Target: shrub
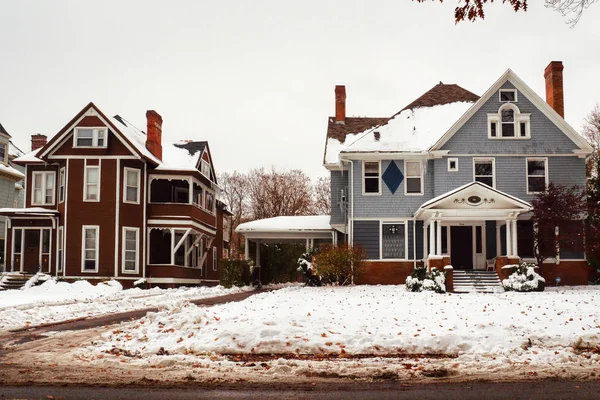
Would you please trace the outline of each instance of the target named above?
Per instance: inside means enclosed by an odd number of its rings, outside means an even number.
[[[316,248],[311,250],[301,255],[297,262],[298,266],[297,271],[303,274],[305,281],[305,285],[313,287],[320,286],[322,285],[321,278],[315,274],[315,269],[312,261],[317,252]]]
[[[522,263],[517,266],[515,271],[508,278],[502,281],[503,288],[507,291],[528,292],[535,291],[540,292],[544,291],[545,285],[545,279],[536,273],[534,269],[535,265],[531,263]]]
[[[313,269],[313,273],[320,275],[322,283],[329,284],[346,285],[352,283],[355,278],[361,274],[364,265],[365,253],[361,248],[355,247],[350,247],[346,245],[339,245],[335,247],[331,245],[323,245],[318,253],[314,258],[313,268],[316,264],[316,273]]]
[[[220,265],[219,271],[220,279],[220,285],[230,289],[234,285],[239,287],[243,286],[248,283],[244,281],[244,269],[249,267],[248,262],[243,260],[238,260],[222,259]]]
[[[417,267],[406,280],[406,286],[407,290],[412,292],[433,291],[437,293],[446,293],[445,280],[445,275],[436,268],[432,268],[431,272],[427,272],[427,268],[423,267]]]

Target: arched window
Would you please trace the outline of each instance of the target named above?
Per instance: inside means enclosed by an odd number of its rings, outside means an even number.
[[[493,139],[530,139],[530,114],[521,113],[518,107],[512,103],[505,103],[499,108],[498,113],[488,114],[488,138]]]

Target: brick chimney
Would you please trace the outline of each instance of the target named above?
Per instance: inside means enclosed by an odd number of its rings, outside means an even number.
[[[336,85],[335,90],[335,123],[340,124],[345,124],[346,114],[346,91],[344,85]]]
[[[146,148],[155,156],[162,161],[162,118],[156,111],[152,110],[148,110],[146,113],[147,123],[147,131]]]
[[[47,141],[47,137],[46,135],[38,134],[35,134],[31,135],[31,150],[33,151],[38,149],[46,145]]]
[[[546,101],[560,116],[564,118],[564,107],[563,84],[563,65],[561,61],[552,61],[546,68],[544,73],[546,88]]]

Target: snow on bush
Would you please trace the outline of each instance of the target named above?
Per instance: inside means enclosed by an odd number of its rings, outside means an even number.
[[[30,278],[29,278],[25,284],[21,289],[21,290],[25,290],[31,288],[31,287],[36,285],[40,282],[44,282],[54,279],[50,275],[40,272],[38,272]]]
[[[407,290],[412,292],[433,291],[437,293],[445,293],[446,291],[444,274],[434,267],[429,274],[426,268],[420,267],[415,269],[412,274],[406,278],[406,286]]]
[[[519,265],[512,265],[517,268],[508,278],[503,280],[502,284],[505,290],[508,291],[527,292],[536,291],[540,292],[544,291],[545,285],[545,279],[535,272],[533,263],[522,263]]]

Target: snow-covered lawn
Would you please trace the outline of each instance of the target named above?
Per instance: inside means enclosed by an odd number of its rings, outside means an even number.
[[[353,287],[292,287],[253,296],[241,302],[201,308],[183,301],[148,315],[135,323],[103,335],[105,341],[95,347],[95,351],[118,353],[156,359],[156,354],[168,354],[173,357],[213,354],[314,354],[403,356],[409,354],[447,355],[487,365],[510,365],[514,363],[554,365],[561,367],[562,363],[581,359],[600,367],[600,287],[550,288],[544,293],[522,293],[445,295],[407,292],[403,286],[357,286]]]
[[[252,289],[248,287],[226,289],[220,286],[214,287],[196,287],[172,289],[165,289],[155,288],[148,290],[144,290],[136,288],[124,290],[118,282],[114,281],[93,285],[85,281],[78,281],[73,283],[59,282],[50,280],[39,286],[34,286],[24,290],[0,291],[0,331],[68,320],[72,319],[167,305],[184,299],[192,300],[225,295]]]

